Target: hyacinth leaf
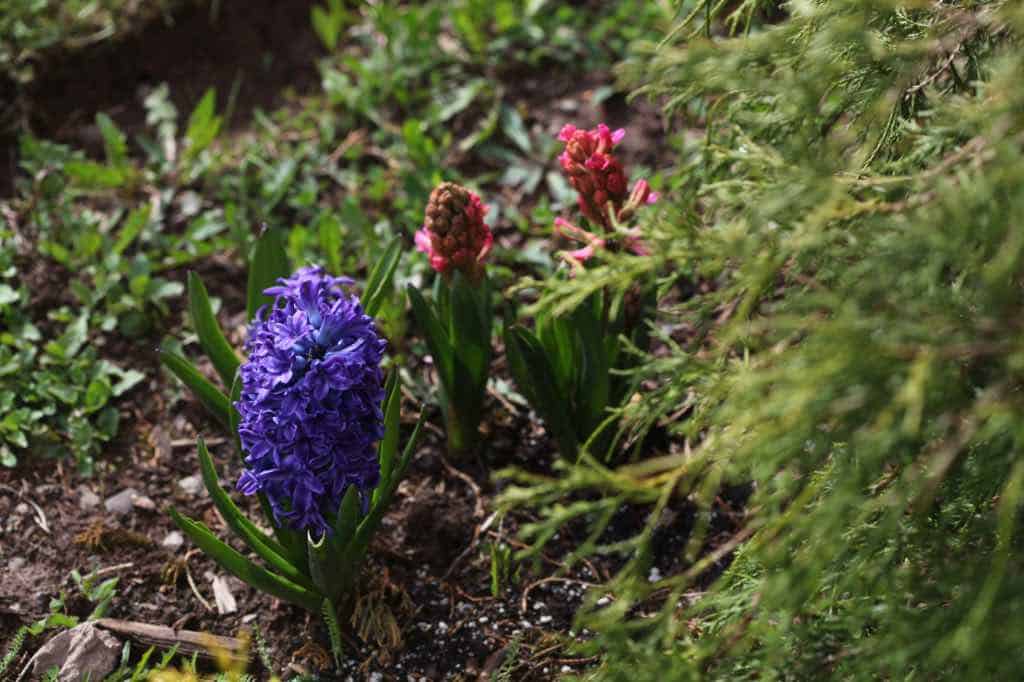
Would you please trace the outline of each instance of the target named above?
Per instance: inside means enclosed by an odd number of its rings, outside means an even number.
[[[520,325],[512,325],[506,329],[505,338],[507,351],[510,357],[519,356],[509,363],[517,383],[532,399],[532,403],[543,418],[548,429],[554,437],[563,456],[574,459],[578,453],[578,445],[572,421],[566,405],[565,399],[554,382],[554,371],[541,343],[534,335]]]
[[[333,601],[342,582],[339,578],[337,568],[332,565],[332,554],[329,550],[329,543],[326,535],[321,536],[318,540],[314,540],[307,531],[306,540],[309,570],[318,591]]]
[[[402,244],[400,239],[396,237],[388,245],[383,255],[372,270],[366,282],[361,301],[365,313],[371,317],[375,316],[380,307],[390,292],[394,273],[402,253]]]
[[[398,446],[400,407],[401,397],[399,389],[398,371],[392,371],[389,375],[385,388],[385,397],[383,410],[384,416],[384,436],[379,446],[380,482],[378,488],[386,484],[390,479]]]
[[[463,369],[470,385],[463,388],[478,388],[485,385],[490,356],[490,337],[489,290],[486,278],[477,287],[470,283],[462,274],[457,272],[453,277],[450,292],[451,327],[449,332],[453,347],[459,350],[453,357],[454,362]],[[479,396],[470,396],[478,401]],[[459,385],[464,383],[458,380]]]
[[[561,317],[546,317],[538,320],[536,336],[540,342],[552,367],[555,383],[561,395],[567,396],[572,393],[572,387],[578,384],[573,377],[582,370],[577,361],[579,344],[577,331],[572,320]]]
[[[161,362],[183,383],[188,387],[208,411],[225,427],[229,427],[231,421],[228,397],[203,376],[199,372],[191,362],[164,346],[160,350]]]
[[[428,347],[438,369],[442,385],[446,390],[450,390],[454,383],[452,354],[453,350],[448,334],[420,292],[410,284],[407,291],[413,313],[419,327],[423,333]]]
[[[393,472],[387,485],[378,485],[374,493],[369,512],[360,523],[354,537],[349,544],[348,552],[354,555],[359,555],[367,546],[372,535],[380,521],[410,461],[420,434],[425,415],[422,411],[403,452],[401,460]]]
[[[359,500],[359,492],[356,486],[350,485],[346,491],[339,508],[335,530],[336,537],[342,542],[347,542],[354,532],[358,523],[360,507]]]
[[[280,230],[267,227],[256,241],[251,252],[247,291],[247,319],[251,321],[260,307],[273,302],[272,298],[264,294],[264,290],[274,285],[278,279],[289,275],[291,271]]]
[[[176,524],[200,549],[211,557],[223,568],[250,585],[259,590],[314,612],[319,610],[322,600],[322,596],[260,567],[220,540],[203,524],[183,516],[172,508],[169,512]]]
[[[229,407],[230,405],[229,418],[230,422],[229,427],[230,431],[236,442],[238,452],[242,453],[238,433],[238,428],[241,418],[240,414],[235,406],[240,399],[242,388],[242,381],[240,372],[236,374],[231,384]]]
[[[611,368],[600,320],[593,309],[582,306],[572,318],[581,341],[579,350],[582,358],[576,390],[575,401],[578,413],[577,424],[577,436],[582,440],[587,439],[605,416],[610,396],[610,374]]]
[[[201,346],[211,361],[226,387],[231,387],[240,363],[238,356],[225,337],[212,310],[207,291],[200,277],[194,271],[188,274],[188,294],[191,319]]]
[[[516,326],[514,313],[511,307],[506,306],[504,312],[504,321],[502,331],[502,336],[505,347],[506,361],[511,375],[519,390],[531,405],[536,405],[538,401],[534,391],[534,387],[527,371],[524,358],[518,345],[512,337],[512,329]]]
[[[267,535],[250,522],[237,507],[220,485],[215,468],[204,441],[201,437],[198,441],[198,453],[202,478],[214,504],[227,524],[252,550],[285,578],[308,589],[314,589],[313,583],[302,573],[301,569],[287,559],[287,550],[275,540]]]

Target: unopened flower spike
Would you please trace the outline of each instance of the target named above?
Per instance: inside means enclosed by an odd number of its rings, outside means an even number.
[[[487,209],[476,194],[456,183],[444,182],[432,191],[426,208],[424,226],[414,235],[417,249],[427,254],[433,269],[449,280],[454,271],[460,271],[473,283],[479,282],[484,272],[484,261],[492,248],[493,236],[484,219]]]
[[[376,445],[384,433],[381,405],[384,396],[383,379],[380,363],[386,343],[355,297],[341,289],[352,280],[327,275],[321,267],[305,267],[264,292],[277,299],[252,321],[247,349],[250,357],[241,367],[242,393],[236,405],[240,415],[239,434],[247,455],[238,488],[247,495],[263,491],[270,503],[277,523],[310,531],[315,538],[330,533],[332,518],[349,486],[355,486],[364,502],[380,476]]]
[[[431,192],[426,208],[423,228],[416,233],[416,248],[428,254],[431,265],[441,276],[426,297],[412,284],[407,290],[414,317],[437,365],[442,412],[445,423],[449,455],[462,458],[476,451],[480,439],[479,427],[490,365],[493,310],[485,260],[492,247],[493,235],[484,221],[486,208],[476,194],[455,183],[443,182]]]

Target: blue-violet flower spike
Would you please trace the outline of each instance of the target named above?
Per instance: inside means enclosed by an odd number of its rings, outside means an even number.
[[[276,301],[260,310],[249,327],[248,359],[241,367],[242,393],[236,406],[240,414],[239,432],[247,466],[237,485],[246,495],[263,491],[279,524],[309,531],[315,538],[331,532],[330,525],[349,486],[356,486],[364,500],[380,478],[376,444],[383,436],[383,377],[380,364],[386,343],[377,332],[373,319],[364,313],[358,299],[341,289],[352,280],[327,275],[321,267],[309,266],[264,291]]]

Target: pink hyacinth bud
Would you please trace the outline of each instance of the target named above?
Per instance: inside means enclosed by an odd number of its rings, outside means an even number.
[[[620,129],[613,132],[604,123],[591,130],[584,130],[567,123],[560,132],[558,139],[566,144],[565,150],[559,157],[560,164],[569,178],[570,183],[579,195],[579,205],[585,217],[592,222],[610,227],[609,202],[613,213],[617,214],[627,197],[627,182],[622,165],[611,152],[624,137],[625,131]]]
[[[479,282],[484,272],[484,261],[493,244],[493,235],[483,219],[487,209],[476,194],[455,183],[445,182],[433,190],[428,201],[423,228],[414,235],[417,249],[427,254],[432,268],[448,280],[454,271],[460,271],[473,283]]]

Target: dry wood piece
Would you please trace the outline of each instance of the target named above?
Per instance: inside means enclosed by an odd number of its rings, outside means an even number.
[[[246,645],[240,639],[187,630],[178,630],[170,627],[116,619],[105,618],[95,621],[95,625],[146,645],[152,645],[166,650],[178,646],[178,653],[187,654],[195,653],[204,658],[213,658],[212,650],[226,652],[235,662],[249,662],[249,657]]]

